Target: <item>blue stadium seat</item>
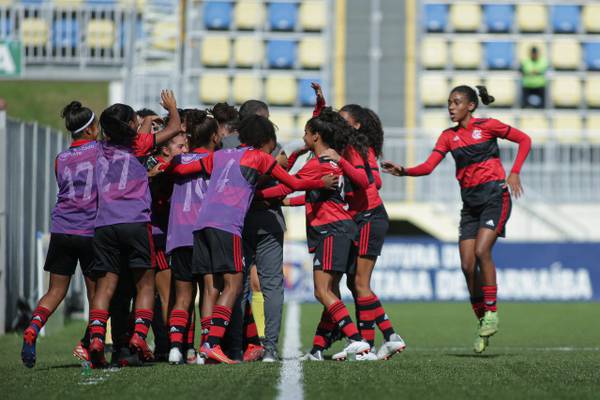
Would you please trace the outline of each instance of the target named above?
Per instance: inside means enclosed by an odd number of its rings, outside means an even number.
[[[13,27],[12,20],[9,18],[1,18],[0,21],[0,38],[8,38],[10,35],[12,31]]]
[[[78,20],[74,19],[60,19],[53,22],[52,31],[52,39],[53,47],[60,48],[72,48],[76,47],[79,42],[79,29]]]
[[[298,84],[299,100],[302,106],[314,106],[315,102],[315,96],[314,91],[311,86],[311,83],[314,82],[321,84],[321,79],[300,79]]]
[[[44,0],[21,0],[21,4],[26,5],[39,5],[44,3]]]
[[[489,69],[510,69],[513,67],[514,59],[514,43],[509,41],[492,41],[485,43],[485,52],[486,62]]]
[[[270,40],[267,45],[267,57],[269,68],[280,68],[284,69],[293,68],[296,57],[296,49],[297,45],[296,42],[288,40]]]
[[[589,42],[584,44],[584,58],[587,69],[592,70],[600,70],[600,42]]]
[[[425,4],[425,24],[427,31],[432,32],[440,32],[445,30],[448,22],[448,5],[444,4]]]
[[[295,28],[298,15],[297,5],[292,3],[270,3],[268,8],[269,22],[272,31],[289,31]]]
[[[576,5],[558,5],[551,8],[551,18],[553,31],[559,33],[575,33],[580,25],[580,7]]]
[[[233,5],[229,2],[206,2],[204,6],[204,24],[207,29],[220,30],[226,30],[231,26],[232,20]]]
[[[117,0],[87,0],[87,5],[92,6],[112,6],[116,4]]]
[[[498,33],[511,31],[514,21],[514,6],[507,4],[489,4],[484,6],[484,17],[488,32],[494,32]]]

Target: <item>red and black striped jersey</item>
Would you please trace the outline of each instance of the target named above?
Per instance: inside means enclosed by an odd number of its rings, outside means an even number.
[[[349,206],[348,210],[351,215],[354,216],[361,212],[374,209],[383,203],[377,189],[381,187],[381,179],[378,168],[374,151],[369,149],[367,163],[353,146],[348,146],[343,155],[344,159],[354,168],[358,170],[363,179],[353,179],[353,175],[349,173],[347,165],[342,161],[340,164],[344,170],[345,178],[345,198]],[[363,180],[366,176],[366,181]]]

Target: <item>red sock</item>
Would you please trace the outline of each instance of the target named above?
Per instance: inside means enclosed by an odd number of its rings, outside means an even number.
[[[485,311],[485,305],[483,297],[471,297],[470,299],[472,307],[473,310],[477,318],[478,319],[479,319],[483,318]]]
[[[313,347],[311,352],[322,351],[330,345],[331,339],[331,334],[335,327],[335,324],[326,308],[322,313],[321,318],[316,330],[313,340]]]
[[[208,337],[207,341],[211,347],[215,346],[220,345],[221,340],[225,334],[228,325],[231,317],[232,310],[231,308],[219,305],[215,305],[213,308],[213,313],[211,319],[211,323]]]
[[[173,310],[170,317],[169,322],[169,337],[172,347],[177,347],[181,352],[183,349],[183,335],[185,331],[188,320],[188,312],[184,310]]]
[[[188,318],[187,327],[187,335],[186,340],[187,348],[190,349],[194,348],[195,332],[195,314],[193,311]]]
[[[391,323],[382,305],[377,296],[374,295],[374,319],[383,335],[385,340],[389,342],[391,335],[395,333]]]
[[[352,340],[357,340],[359,341],[363,339],[360,335],[356,326],[352,321],[349,315],[347,308],[341,300],[338,300],[329,307],[328,311],[335,323],[339,325],[342,331],[345,336]]]
[[[489,311],[496,312],[497,310],[496,301],[497,303],[497,286],[482,286],[482,290],[484,295],[485,311]]]
[[[48,309],[44,307],[38,306],[34,311],[27,330],[30,330],[36,338],[41,328],[46,324],[47,320],[51,313]]]
[[[211,317],[201,318],[201,341],[200,345],[202,346],[203,344],[207,342],[209,331],[210,329]]]
[[[365,297],[360,297],[356,299],[359,322],[358,326],[360,331],[360,335],[372,346],[374,345],[375,335],[375,319],[374,312],[377,298],[374,296],[369,296]]]
[[[109,315],[109,312],[106,310],[98,310],[94,309],[90,310],[89,317],[89,326],[88,324],[91,339],[95,338],[99,338],[104,343],[106,332],[106,326]]]
[[[252,308],[250,302],[247,302],[245,307],[244,324],[244,338],[246,344],[251,344],[260,345],[260,342],[255,321],[253,317]]]
[[[149,309],[135,309],[135,323],[134,332],[144,339],[146,339],[153,317],[153,310]]]

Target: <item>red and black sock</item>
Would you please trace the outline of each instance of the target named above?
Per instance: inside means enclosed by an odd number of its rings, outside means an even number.
[[[211,323],[207,341],[211,348],[215,346],[220,345],[222,339],[225,334],[226,330],[231,318],[232,309],[228,307],[219,305],[215,305],[213,309],[213,313],[211,319]]]
[[[483,318],[485,311],[485,306],[484,299],[481,295],[477,297],[470,297],[470,301],[472,306],[473,311],[475,314],[477,319],[479,320],[479,319]]]
[[[313,345],[311,353],[318,351],[322,351],[330,345],[331,339],[331,333],[335,327],[335,323],[332,319],[328,311],[325,308],[322,313],[321,318],[316,330],[313,340]]]
[[[135,323],[134,332],[144,339],[146,339],[153,317],[153,310],[149,309],[135,309]]]
[[[373,315],[378,327],[382,333],[384,337],[385,341],[389,341],[391,337],[395,332],[389,319],[386,313],[377,296],[373,295],[374,301],[374,310]]]
[[[244,339],[245,345],[251,344],[260,345],[260,340],[258,336],[258,333],[255,321],[253,316],[252,309],[250,302],[246,302],[245,312],[244,317]]]
[[[169,339],[171,343],[171,348],[175,347],[182,351],[183,351],[183,338],[188,322],[188,312],[184,310],[173,310],[170,317],[169,322]]]
[[[484,301],[485,311],[489,311],[496,312],[497,308],[496,302],[497,302],[497,285],[490,286],[482,286],[482,289],[484,297]]]
[[[338,300],[329,307],[328,306],[328,311],[334,321],[340,328],[345,336],[352,340],[359,341],[363,339],[360,335],[356,326],[352,321],[349,315],[347,308],[341,300]]]
[[[376,306],[376,296],[369,296],[357,298],[356,304],[357,304],[359,328],[361,336],[373,347],[375,339],[375,318],[374,313]]]
[[[51,313],[48,309],[44,307],[38,306],[34,311],[28,327],[25,331],[30,332],[35,339],[42,328],[46,323]]]
[[[90,310],[89,319],[89,323],[88,327],[90,336],[90,339],[99,338],[103,342],[105,341],[107,321],[109,317],[109,312],[106,310],[94,310]]]
[[[210,317],[206,317],[201,319],[201,341],[200,345],[202,346],[203,344],[207,342],[209,331],[210,329],[211,319]]]
[[[187,349],[193,349],[194,347],[195,333],[195,313],[191,312],[188,319],[187,326],[187,330],[186,341]]]

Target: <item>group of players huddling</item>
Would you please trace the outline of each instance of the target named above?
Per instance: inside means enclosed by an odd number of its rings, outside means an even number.
[[[159,319],[168,331],[168,361],[173,364],[238,363],[229,353],[225,334],[244,337],[244,361],[258,361],[265,354],[249,307],[245,308],[244,325],[239,330],[230,323],[233,308],[248,278],[244,221],[251,204],[305,206],[308,252],[314,255],[314,294],[323,307],[311,349],[301,359],[322,362],[324,352],[336,340],[346,336],[347,346],[332,359],[385,360],[406,349],[405,342],[396,332],[369,283],[390,222],[379,193],[382,183],[378,163],[383,151],[383,127],[375,111],[352,103],[336,111],[327,106],[319,85],[313,84],[317,100],[313,116],[305,125],[304,146],[285,157],[264,103],[252,99],[238,110],[222,102],[210,110],[178,109],[172,91],[161,92],[161,104],[169,114],[163,119],[147,109],[136,112],[129,105],[115,104],[104,110],[99,117],[76,101],[64,107],[62,115],[73,140],[70,147],[56,157],[55,170],[59,191],[51,219],[51,236],[45,267],[50,273],[49,290],[40,300],[23,337],[22,362],[31,369],[36,362],[36,340],[42,327],[64,298],[78,261],[84,274],[90,306],[89,323],[73,355],[97,368],[106,367],[105,344],[108,316],[112,321],[113,362],[121,366],[156,359],[146,340],[149,330]],[[449,94],[448,111],[455,126],[443,131],[426,163],[408,169],[389,161],[381,162],[384,172],[399,176],[427,176],[450,151],[454,158],[463,201],[459,239],[461,261],[478,325],[474,351],[483,352],[498,329],[496,273],[491,251],[497,237],[503,236],[511,208],[511,196],[522,195],[519,173],[532,143],[526,134],[497,120],[476,118],[472,116],[481,99],[485,105],[494,101],[484,87],[457,86]],[[518,155],[507,180],[499,156],[497,137],[519,143]],[[355,302],[357,325],[353,322],[340,296],[339,283],[344,273]],[[194,346],[195,298],[200,296],[201,342],[197,352]],[[288,173],[300,155],[310,152],[307,163],[293,176]],[[236,134],[240,145],[221,149],[224,137]],[[376,324],[385,339],[379,349],[374,348]],[[290,198],[286,195],[303,190],[303,195]],[[162,303],[155,316],[155,298]],[[100,125],[103,140],[97,140]]]

